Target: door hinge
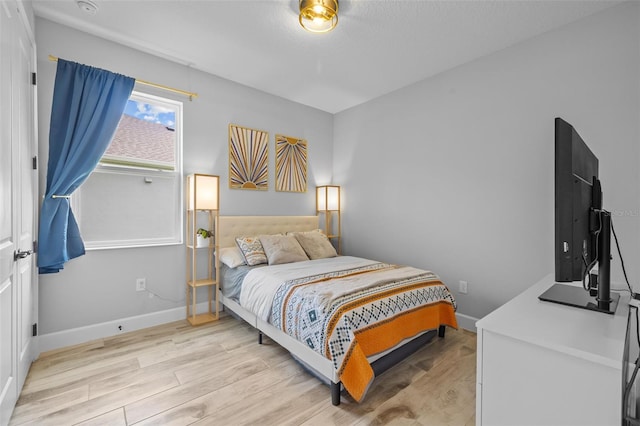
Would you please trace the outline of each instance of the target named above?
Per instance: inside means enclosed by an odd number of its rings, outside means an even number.
[[[37,240],[34,240],[33,243],[33,253],[37,253],[38,245],[38,244]]]
[[[32,166],[33,170],[37,170],[37,156],[34,156],[32,159]]]
[[[36,86],[35,85],[37,84],[37,80],[36,73],[34,72],[31,73],[32,85]]]
[[[34,323],[32,326],[32,336],[34,337],[38,335],[37,332],[37,323]]]

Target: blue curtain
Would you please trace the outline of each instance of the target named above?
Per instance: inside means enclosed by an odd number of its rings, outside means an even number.
[[[63,269],[64,263],[85,253],[84,245],[67,196],[71,195],[88,177],[106,150],[113,136],[135,83],[134,79],[107,71],[60,59],[57,64],[49,136],[49,154],[46,191],[41,210],[39,233],[38,266],[40,273],[55,273]]]

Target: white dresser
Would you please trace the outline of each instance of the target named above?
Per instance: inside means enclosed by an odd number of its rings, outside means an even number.
[[[538,296],[555,283],[552,274],[477,322],[477,367],[476,424],[481,425],[581,425],[620,425],[622,416],[623,364],[629,307],[629,292],[622,294],[614,315],[591,311],[538,300]]]

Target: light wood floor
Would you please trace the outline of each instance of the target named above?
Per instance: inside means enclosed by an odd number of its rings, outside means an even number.
[[[259,424],[264,425],[365,425],[388,424],[433,425],[473,425],[475,421],[475,393],[476,335],[468,331],[448,329],[444,339],[437,338],[403,362],[376,378],[363,402],[358,404],[343,392],[341,406],[331,406],[329,387],[307,373],[277,344],[266,338],[263,345],[257,344],[257,332],[243,322],[229,316],[222,316],[218,322],[194,328],[182,321],[133,332],[43,354],[32,366],[9,425],[35,424],[40,425],[211,425]]]

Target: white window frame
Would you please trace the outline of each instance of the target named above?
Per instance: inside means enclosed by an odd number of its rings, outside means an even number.
[[[84,240],[86,251],[98,250],[175,245],[183,245],[183,205],[184,201],[183,190],[183,102],[139,92],[133,91],[129,99],[137,100],[155,105],[159,105],[175,109],[175,170],[169,170],[165,168],[154,168],[150,163],[144,166],[123,165],[104,163],[99,163],[92,173],[135,176],[148,180],[173,178],[177,183],[177,192],[170,202],[179,206],[177,214],[174,220],[174,233],[172,237],[134,239]],[[78,220],[82,236],[82,185],[71,197],[71,206]]]

